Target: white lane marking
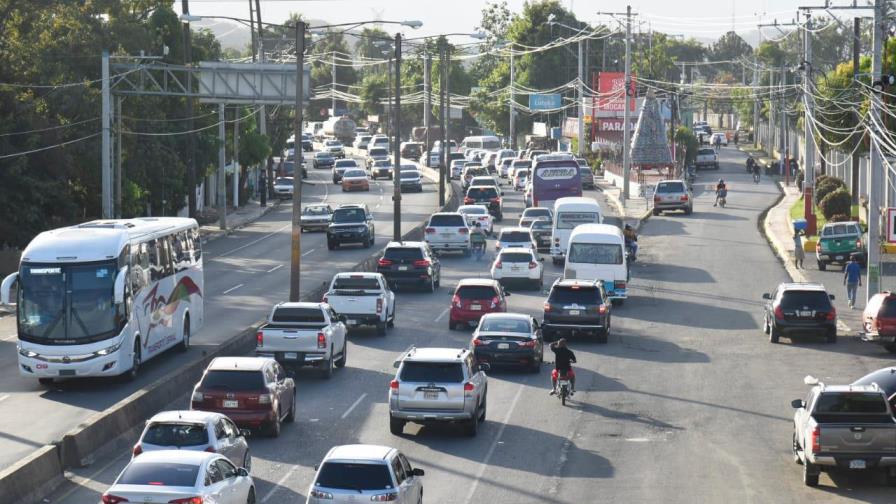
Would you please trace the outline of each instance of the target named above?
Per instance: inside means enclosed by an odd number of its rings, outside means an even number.
[[[625,440],[629,442],[647,442],[650,440],[647,438],[626,438]]]
[[[445,308],[440,314],[434,321],[437,322],[443,318],[448,312],[450,308],[449,306],[449,308]]]
[[[367,395],[367,393],[363,393],[346,411],[342,414],[341,419],[345,419],[358,405]]]
[[[10,396],[9,394],[5,394],[1,396],[0,397],[0,402],[1,402],[9,398]]]
[[[233,253],[237,252],[253,245],[257,243],[273,236],[286,229],[290,228],[291,224],[286,224],[273,232],[259,238],[249,243],[236,248],[227,252],[217,255],[218,256],[211,255],[209,257],[213,259],[217,257],[225,257]]]
[[[306,256],[310,254],[316,250],[317,249],[312,249],[302,254],[302,257]]]
[[[271,273],[283,267],[283,264],[280,264],[268,270],[267,269],[267,273]]]
[[[14,333],[3,337],[2,340],[3,341],[9,341],[14,339],[18,336],[16,335],[18,334]]]
[[[489,449],[485,457],[481,463],[475,479],[472,484],[465,500],[467,504],[471,503],[479,482],[482,478],[492,456],[496,448],[499,444],[502,436],[521,395],[524,386],[520,385],[500,427],[496,437]]]
[[[239,284],[223,292],[222,294],[226,294],[225,295],[243,286],[245,284]]]
[[[263,504],[269,500],[273,496],[282,488],[285,481],[290,478],[295,471],[299,466],[294,464],[290,469],[274,486],[262,499],[259,503]]]
[[[125,457],[130,455],[129,451],[125,451],[120,455],[112,459],[111,461],[99,468],[91,474],[85,477],[75,475],[67,476],[72,473],[66,473],[67,479],[74,485],[56,499],[56,502],[62,502],[75,491],[84,488],[89,488],[93,485],[89,484],[94,481],[97,476],[104,472],[110,467]]]

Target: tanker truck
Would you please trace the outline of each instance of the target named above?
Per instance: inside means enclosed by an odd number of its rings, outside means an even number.
[[[338,117],[333,117],[324,122],[323,127],[323,135],[336,138],[345,145],[351,146],[356,136],[356,124],[352,119],[347,116],[342,116]]]

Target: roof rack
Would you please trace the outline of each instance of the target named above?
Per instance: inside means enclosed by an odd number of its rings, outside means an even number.
[[[399,355],[393,363],[393,367],[397,369],[404,360],[415,353],[417,349],[415,345],[411,345],[403,352]]]

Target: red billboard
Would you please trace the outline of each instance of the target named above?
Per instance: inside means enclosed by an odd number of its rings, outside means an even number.
[[[611,112],[616,111],[623,112],[625,95],[624,97],[622,90],[625,86],[625,76],[624,72],[600,72],[599,79],[598,92],[600,96],[598,99],[598,110]],[[636,77],[632,74],[631,88],[632,92],[630,93],[631,99],[629,102],[630,111],[635,111],[635,101]]]

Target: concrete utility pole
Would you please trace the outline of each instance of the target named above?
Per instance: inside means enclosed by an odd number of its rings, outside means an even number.
[[[402,38],[400,33],[396,33],[394,42],[395,46],[395,94],[393,128],[393,146],[394,158],[393,183],[394,191],[393,200],[394,204],[393,215],[393,241],[401,241],[401,201],[402,197],[401,193],[400,176],[401,161],[400,154],[400,112],[401,90],[401,80]]]
[[[444,85],[445,105],[445,116],[444,141],[441,155],[443,160],[440,169],[440,179],[447,182],[447,166],[449,162],[450,142],[450,129],[451,119],[450,74],[451,52],[446,39],[445,46]]]
[[[427,158],[424,159],[424,165],[429,167],[430,163],[429,158],[429,154],[431,150],[431,139],[430,135],[431,123],[432,95],[432,84],[431,80],[432,62],[431,55],[426,51],[424,58],[424,90],[425,100],[423,117],[425,134],[425,143],[423,151],[425,151]]]
[[[234,175],[232,180],[233,182],[233,198],[234,208],[239,208],[239,195],[240,175],[239,152],[240,108],[235,106],[234,111],[234,117],[235,115],[233,134],[233,155]]]
[[[628,4],[626,14],[626,30],[625,53],[625,77],[624,81],[625,89],[624,96],[623,125],[623,179],[622,204],[625,205],[630,195],[630,183],[629,179],[631,167],[630,146],[630,131],[629,127],[630,117],[630,94],[632,94],[631,83],[631,6]]]
[[[102,219],[111,219],[113,215],[112,206],[112,192],[111,142],[111,115],[110,58],[108,50],[103,50],[102,55],[102,82],[101,99],[102,125],[101,153],[102,209]]]
[[[784,168],[785,184],[789,184],[790,177],[787,148],[787,110],[785,97],[786,91],[786,66],[782,63],[781,70],[781,94],[780,99],[781,107],[781,127],[779,136],[780,144],[779,146],[782,157],[781,163]]]
[[[394,119],[393,96],[392,84],[393,60],[390,54],[387,64],[387,77],[388,99],[388,110],[387,131],[387,135],[391,136],[394,128]],[[395,174],[397,174],[397,166],[396,169]]]
[[[216,199],[219,216],[219,226],[221,230],[227,230],[226,221],[226,154],[225,150],[226,146],[225,118],[225,105],[220,103],[218,109],[219,128],[218,129],[220,143],[219,150],[219,165],[216,180],[216,189],[217,195]]]
[[[860,47],[860,18],[855,16],[853,27],[853,51],[852,56],[854,84],[858,83],[859,71]],[[851,182],[852,204],[859,204],[859,183],[860,157],[854,153],[851,157]],[[857,124],[861,122],[861,113],[857,108],[856,115]],[[858,142],[864,142],[864,134],[855,140]]]
[[[577,153],[580,157],[584,155],[584,121],[585,117],[584,88],[584,66],[583,41],[579,39],[578,46],[578,82],[577,86],[578,94],[578,144]]]
[[[804,114],[804,155],[805,177],[803,184],[804,204],[804,215],[807,222],[806,235],[816,235],[816,221],[814,209],[813,192],[815,180],[815,140],[811,123],[814,119],[814,103],[812,85],[813,58],[812,53],[812,17],[807,17],[805,32],[805,46],[804,50],[805,70],[803,82]]]
[[[187,133],[187,175],[188,197],[188,207],[189,217],[195,218],[197,211],[195,151],[195,133]],[[182,25],[183,30],[184,48],[184,65],[192,65],[192,34],[189,21],[185,21]],[[187,118],[186,130],[191,131],[194,129],[194,102],[192,97],[189,96],[185,98],[185,111]],[[182,0],[182,13],[186,15],[189,14],[189,0]],[[192,72],[187,72],[187,88],[192,90]]]
[[[260,165],[260,170],[265,171],[265,184],[257,184],[260,195],[260,200],[261,206],[267,206],[267,195],[272,191],[273,181],[272,173],[268,171],[270,166],[267,159]],[[261,64],[265,62],[264,42],[264,33],[260,5],[260,0],[255,0],[258,35],[258,60]],[[258,123],[259,133],[264,136],[267,136],[266,125],[266,105],[260,105],[258,115]],[[296,138],[296,149],[301,149],[300,141]]]
[[[446,53],[444,40],[440,39],[439,43],[440,73],[439,81],[440,85],[439,93],[440,117],[440,144],[439,159],[438,163],[439,167],[439,202],[440,206],[444,206],[445,200],[446,186],[441,167],[445,162],[446,157],[445,150],[447,114],[445,104],[445,89],[446,85],[445,74],[446,59],[445,55]]]
[[[123,96],[117,96],[116,99],[117,104],[116,109],[117,140],[116,145],[117,149],[116,154],[115,179],[115,197],[114,212],[115,218],[122,218],[122,165],[122,131],[123,127],[122,116],[122,106]],[[195,198],[195,186],[193,193]]]
[[[337,116],[336,109],[336,69],[335,50],[333,50],[331,56],[332,56],[331,67],[331,77],[332,83],[331,88],[332,98],[331,102],[332,112],[332,117]],[[297,138],[297,142],[300,140]]]
[[[757,150],[759,147],[759,122],[760,104],[758,86],[759,88],[759,70],[758,59],[754,54],[754,59],[753,80],[752,85],[756,94],[756,99],[754,99],[753,114],[753,136],[754,146]]]
[[[508,105],[509,107],[509,126],[510,146],[511,150],[516,148],[515,116],[515,94],[514,90],[515,76],[515,59],[513,49],[513,44],[511,43],[509,48],[510,52],[510,75],[509,79],[510,93],[510,97]]]
[[[296,62],[296,84],[294,132],[295,144],[294,153],[295,169],[293,179],[292,215],[291,236],[291,256],[289,301],[296,302],[300,301],[301,258],[301,234],[300,230],[302,194],[303,183],[302,178],[303,156],[301,130],[303,121],[304,73],[304,44],[306,24],[303,20],[296,21],[295,32]]]
[[[884,186],[884,176],[881,151],[878,142],[872,137],[870,144],[870,161],[868,177],[868,239],[867,248],[868,252],[866,289],[867,299],[880,291],[880,265],[881,197]],[[872,65],[872,79],[880,79],[882,72],[882,49],[885,19],[883,13],[885,0],[875,0],[874,7]],[[881,113],[879,100],[871,100],[871,127],[876,128],[881,122]]]

